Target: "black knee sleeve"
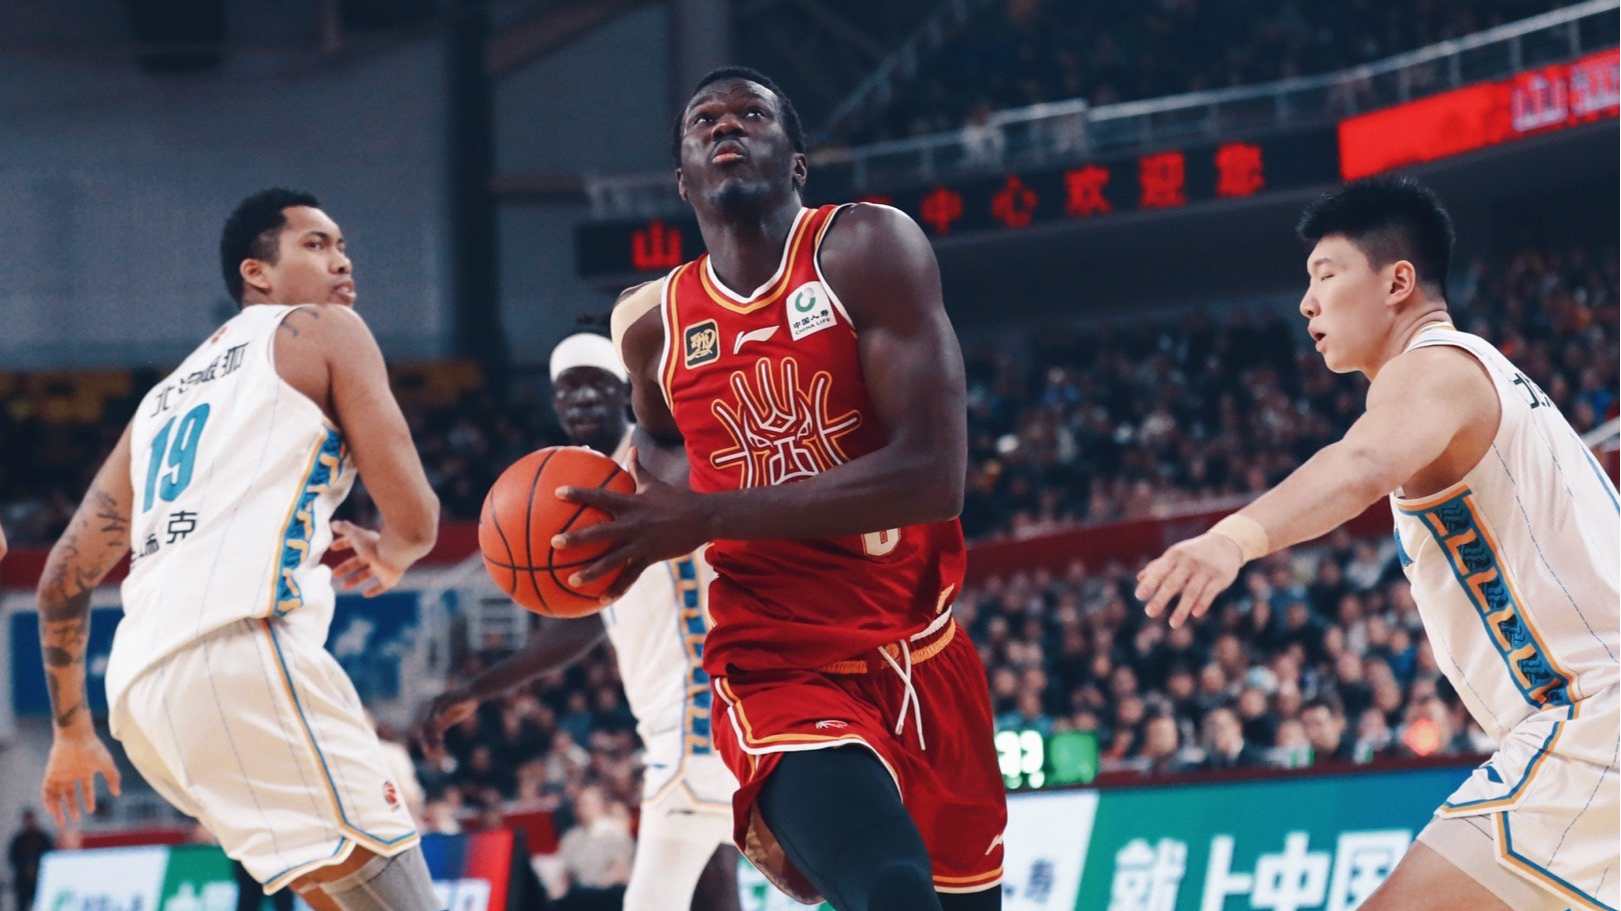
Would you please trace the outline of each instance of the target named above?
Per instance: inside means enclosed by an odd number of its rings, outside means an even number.
[[[860,745],[784,754],[762,789],[758,803],[761,815],[794,865],[838,911],[940,911],[941,904],[933,889],[931,865],[922,839],[886,769],[871,751]]]

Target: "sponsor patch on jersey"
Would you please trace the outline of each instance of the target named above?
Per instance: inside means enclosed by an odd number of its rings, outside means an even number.
[[[689,368],[712,362],[719,357],[719,335],[716,322],[711,319],[687,327],[684,333],[684,365]]]
[[[787,313],[791,337],[796,341],[835,324],[831,299],[827,291],[820,282],[812,281],[800,286],[788,295]]]

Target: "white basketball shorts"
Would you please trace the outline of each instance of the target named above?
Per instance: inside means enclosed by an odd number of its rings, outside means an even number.
[[[413,823],[389,772],[374,731],[364,717],[358,695],[343,670],[295,613],[281,618],[240,620],[185,646],[132,681],[111,711],[110,726],[136,768],[164,798],[198,821],[272,893],[313,869],[343,861],[359,845],[385,857],[400,853],[419,842]]]
[[[1545,907],[1615,911],[1621,903],[1621,783],[1616,770],[1621,726],[1613,692],[1584,700],[1575,707],[1543,711],[1518,724],[1492,758],[1475,771],[1436,812],[1437,820],[1418,837],[1517,909],[1544,907],[1504,893],[1514,890],[1494,888],[1493,882],[1505,872],[1536,887],[1546,898]],[[1468,821],[1472,827],[1442,825],[1449,821]]]

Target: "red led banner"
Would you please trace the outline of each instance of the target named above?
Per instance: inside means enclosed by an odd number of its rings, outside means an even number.
[[[1567,63],[1521,73],[1508,79],[1466,87],[1410,103],[1346,119],[1339,126],[1341,173],[1348,181],[1400,167],[1430,161],[1600,119],[1617,117],[1621,99],[1617,81],[1621,52],[1613,48]]]

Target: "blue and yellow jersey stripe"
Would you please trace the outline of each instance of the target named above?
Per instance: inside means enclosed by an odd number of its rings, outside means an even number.
[[[269,608],[263,616],[284,614],[303,605],[304,597],[295,575],[306,561],[315,532],[315,503],[318,497],[327,492],[341,475],[347,452],[339,429],[327,421],[325,435],[313,450],[283,524],[283,531],[279,541],[275,575],[271,588]]]
[[[1517,689],[1528,704],[1538,708],[1573,705],[1572,675],[1562,668],[1528,616],[1527,606],[1507,570],[1495,538],[1476,505],[1473,493],[1466,485],[1420,501],[1398,504],[1402,513],[1417,518],[1438,544],[1464,593],[1475,608],[1490,641],[1497,649]]]

